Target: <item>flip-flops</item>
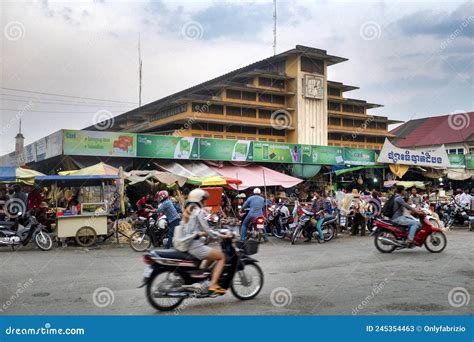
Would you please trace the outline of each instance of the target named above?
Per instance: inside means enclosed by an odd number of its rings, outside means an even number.
[[[211,287],[209,287],[208,290],[210,292],[218,294],[225,294],[226,292],[226,290],[221,288]]]

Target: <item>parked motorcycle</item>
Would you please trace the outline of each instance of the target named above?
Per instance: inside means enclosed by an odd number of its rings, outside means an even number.
[[[21,220],[23,220],[22,225],[18,224],[18,221],[6,222],[0,222],[0,246],[10,246],[13,250],[17,246],[25,246],[32,240],[34,241],[38,248],[44,251],[47,251],[51,249],[53,244],[51,237],[46,233],[44,226],[40,224],[34,216],[27,216]],[[18,213],[18,217],[23,214]]]
[[[296,227],[297,223],[291,215],[288,208],[284,203],[280,202],[280,203],[273,205],[269,209],[268,207],[269,214],[266,220],[266,232],[271,231],[272,235],[280,239],[283,239],[287,236],[291,236],[295,227]]]
[[[441,217],[445,227],[449,229],[454,225],[459,225],[463,226],[466,222],[470,224],[470,219],[467,212],[467,208],[453,198],[452,201],[441,209],[442,215]]]
[[[129,242],[130,246],[133,250],[138,252],[142,252],[150,248],[151,244],[155,247],[163,246],[168,235],[168,224],[167,219],[165,215],[152,214],[148,219],[143,217],[138,217],[137,221],[135,222],[134,227],[136,231],[130,236]]]
[[[306,234],[309,229],[309,225],[314,225],[311,229],[314,238],[319,238],[318,233],[312,219],[322,213],[323,211],[316,213],[308,208],[301,207],[301,214],[298,221],[298,224],[293,233],[291,240],[291,244],[295,244],[297,240]],[[325,215],[323,223],[321,227],[323,232],[324,241],[330,241],[334,237],[336,230],[336,224],[337,218],[331,215]]]
[[[252,239],[257,241],[261,241],[265,233],[265,217],[263,216],[259,216],[254,218],[249,222],[249,223],[247,227],[247,233],[246,238],[247,240]],[[240,228],[240,233],[241,235],[242,224],[245,218],[248,214],[250,210],[250,209],[246,208],[240,212],[240,219],[241,223]]]
[[[382,253],[390,253],[398,249],[402,249],[410,247],[405,242],[408,237],[409,226],[399,225],[388,219],[377,218],[375,221],[374,238],[375,247]],[[420,214],[420,220],[422,224],[416,233],[414,238],[415,246],[420,247],[424,245],[427,250],[433,253],[438,253],[444,250],[447,244],[447,238],[441,229],[432,225],[429,220],[428,216],[424,214]]]
[[[143,260],[148,265],[145,269],[143,283],[140,287],[145,287],[146,297],[151,306],[160,311],[169,311],[177,308],[186,299],[214,298],[221,295],[207,291],[209,282],[211,278],[213,265],[205,269],[200,268],[201,260],[196,259],[192,255],[174,250],[155,250],[146,254]],[[258,261],[249,256],[258,253],[258,241],[237,241],[235,248],[233,244],[234,234],[227,229],[220,229],[219,233],[223,235],[231,234],[232,238],[222,238],[221,247],[226,256],[225,267],[219,280],[219,286],[224,289],[230,288],[231,292],[240,300],[248,300],[256,297],[262,288],[264,279],[263,272],[258,265]]]

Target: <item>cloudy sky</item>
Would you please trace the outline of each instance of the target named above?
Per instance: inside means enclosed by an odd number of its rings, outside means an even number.
[[[137,60],[137,37],[140,32],[143,64],[143,102],[147,103],[232,70],[272,55],[273,1],[167,1],[7,1],[0,4],[1,43],[0,106],[0,155],[13,151],[13,138],[18,128],[18,117],[22,117],[23,129],[27,144],[61,128],[79,129],[93,124],[106,111],[116,115],[135,107],[138,101]],[[278,0],[277,52],[283,52],[299,44],[325,49],[330,54],[346,57],[349,61],[329,68],[329,78],[362,88],[345,95],[385,105],[370,113],[402,120],[474,110],[474,2],[439,1],[288,1]],[[71,97],[54,96],[49,94],[63,94]]]

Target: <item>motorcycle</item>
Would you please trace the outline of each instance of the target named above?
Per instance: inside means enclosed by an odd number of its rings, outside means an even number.
[[[444,206],[442,210],[442,220],[445,227],[449,229],[455,224],[463,226],[466,222],[470,224],[470,218],[467,212],[467,208],[460,203],[453,197],[452,202]]]
[[[266,232],[271,231],[272,235],[280,239],[283,239],[287,236],[291,236],[295,227],[296,227],[297,223],[291,215],[286,205],[280,202],[279,204],[273,205],[268,209],[269,213],[266,222]]]
[[[261,240],[265,234],[265,217],[263,216],[259,216],[254,218],[248,223],[247,230],[246,240],[252,239],[257,241],[261,241]],[[240,228],[240,233],[241,235],[242,224],[245,218],[248,214],[250,210],[250,209],[247,208],[242,211],[239,213],[241,223]]]
[[[132,249],[137,252],[142,252],[150,248],[152,243],[155,248],[165,244],[168,233],[168,223],[165,215],[152,214],[149,218],[139,217],[138,218],[134,225],[136,231],[130,236],[129,243]]]
[[[32,240],[34,241],[38,248],[44,251],[47,251],[51,249],[53,244],[51,237],[44,231],[45,227],[38,222],[35,216],[26,216],[22,226],[17,221],[9,222],[0,222],[0,247],[5,246],[11,246],[12,250],[14,250],[16,246],[25,246]],[[18,213],[18,217],[23,214]]]
[[[381,253],[390,253],[398,249],[404,249],[410,247],[404,242],[408,237],[409,226],[399,225],[388,219],[375,218],[374,239],[375,246]],[[447,244],[447,239],[441,228],[436,227],[431,224],[427,215],[423,213],[419,215],[422,225],[417,231],[414,238],[415,246],[420,247],[424,245],[426,249],[432,253],[438,253],[444,250]]]
[[[291,244],[294,245],[301,236],[306,235],[309,229],[308,225],[314,225],[312,233],[314,238],[319,238],[319,236],[314,223],[313,222],[313,218],[324,212],[320,211],[316,213],[308,208],[301,207],[300,210],[301,214],[298,221],[298,224],[293,233],[291,240]],[[326,215],[323,220],[324,220],[321,227],[323,233],[324,241],[328,241],[332,240],[335,234],[336,230],[336,224],[337,218],[331,215]]]
[[[146,286],[145,292],[147,300],[151,306],[160,311],[168,311],[178,308],[185,299],[215,298],[221,295],[207,291],[209,282],[211,278],[213,265],[205,269],[200,268],[201,260],[195,258],[190,254],[173,250],[153,250],[145,255],[143,260],[148,265],[145,269],[143,282],[140,287]],[[226,256],[226,263],[219,281],[219,286],[224,289],[230,289],[234,296],[241,300],[249,300],[257,296],[263,286],[264,277],[261,268],[257,265],[258,261],[250,256],[257,253],[259,242],[255,241],[238,241],[235,248],[233,242],[235,236],[232,232],[231,238],[222,238],[220,245]],[[219,233],[223,235],[231,234],[229,229],[219,229]]]

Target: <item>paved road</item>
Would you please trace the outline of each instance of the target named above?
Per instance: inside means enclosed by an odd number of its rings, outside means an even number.
[[[257,256],[265,273],[265,283],[262,292],[253,301],[241,302],[229,294],[220,298],[193,301],[183,308],[182,315],[253,315],[347,315],[356,314],[367,315],[430,314],[445,315],[472,314],[474,299],[474,251],[473,247],[474,233],[462,230],[448,232],[448,247],[442,254],[432,254],[423,248],[399,251],[387,255],[376,252],[371,237],[351,237],[344,235],[338,239],[322,245],[315,243],[291,246],[289,242],[272,239],[270,243],[261,246],[260,252]],[[43,252],[29,248],[13,252],[6,248],[0,249],[0,310],[0,314],[52,315],[93,314],[149,315],[158,314],[145,300],[143,289],[138,289],[144,267],[140,253],[136,253],[126,246],[104,246],[90,250],[70,247]],[[471,298],[470,303],[458,308],[451,306],[448,300],[448,293],[457,286],[469,291]],[[100,287],[110,288],[113,293],[113,303],[105,307],[95,306],[92,299],[94,291]],[[281,307],[272,304],[271,293],[279,288],[284,288],[278,298],[287,304]],[[460,293],[453,299],[460,301],[467,298]]]

